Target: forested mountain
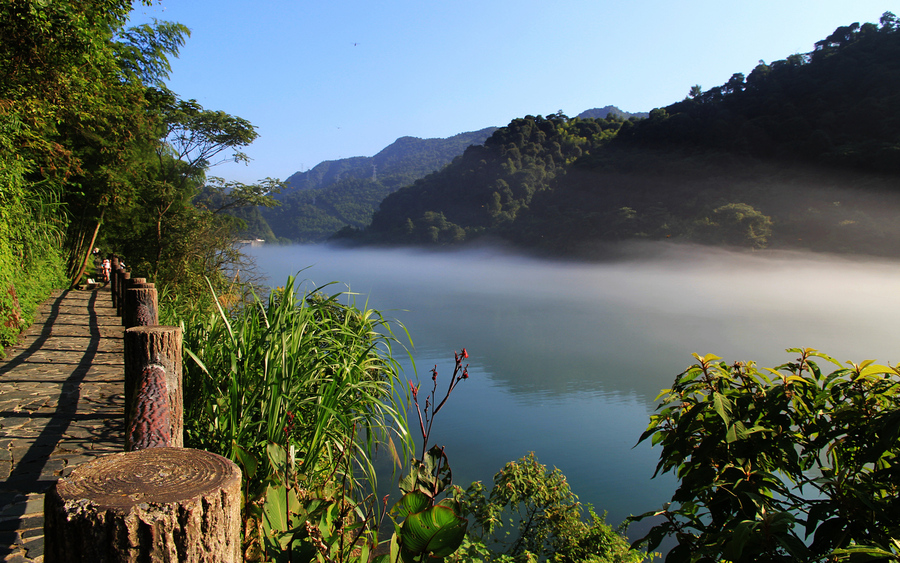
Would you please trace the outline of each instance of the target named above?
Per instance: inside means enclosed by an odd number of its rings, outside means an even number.
[[[575,117],[583,119],[604,119],[610,115],[627,120],[633,117],[641,119],[649,117],[649,113],[645,112],[630,113],[622,110],[615,106],[609,105],[602,108],[595,108],[583,111]]]
[[[547,189],[553,179],[576,159],[600,146],[614,135],[624,121],[611,117],[606,120],[590,120],[570,119],[559,113],[546,118],[529,116],[515,120],[505,127],[498,130],[482,145],[469,147],[462,156],[440,171],[432,174],[388,196],[373,217],[368,233],[377,240],[417,243],[447,243],[460,242],[478,235],[497,232],[513,223],[521,210],[526,209],[535,193]]]
[[[388,196],[364,233],[342,233],[378,243],[449,244],[489,235],[556,253],[583,254],[600,242],[630,239],[672,239],[753,247],[796,247],[897,255],[900,230],[894,218],[900,207],[900,21],[887,12],[878,24],[846,25],[815,45],[813,51],[768,64],[761,62],[748,76],[737,73],[725,84],[706,91],[695,85],[684,100],[651,111],[647,119],[625,119],[610,111],[604,119],[528,116],[496,131],[482,147],[471,147],[450,166]]]
[[[408,136],[402,137],[372,157],[356,157],[323,162],[308,171],[295,173],[286,180],[286,187],[277,197],[282,206],[264,210],[263,214],[276,236],[300,242],[312,242],[325,240],[344,226],[362,227],[368,224],[372,213],[383,198],[394,191],[444,166],[470,146],[481,144],[497,127],[489,127],[478,131],[462,133],[448,138],[422,139]]]

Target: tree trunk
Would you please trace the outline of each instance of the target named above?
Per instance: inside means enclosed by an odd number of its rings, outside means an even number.
[[[75,469],[69,477],[61,479],[45,496],[44,561],[48,563],[61,562],[103,563],[108,562],[240,562],[241,492],[241,471],[234,463],[218,455],[199,450],[179,448],[153,448],[100,457]]]
[[[179,327],[159,326],[137,326],[125,330],[124,342],[126,451],[150,447],[169,446],[179,447],[183,445],[182,347],[182,332]]]
[[[86,254],[79,271],[73,278],[71,287],[75,286],[84,274],[91,256],[105,212],[105,208],[102,208],[100,217],[94,229],[90,244],[87,249]]]

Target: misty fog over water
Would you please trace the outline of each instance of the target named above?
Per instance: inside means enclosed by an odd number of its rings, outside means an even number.
[[[453,369],[453,351],[468,348],[471,378],[461,384],[436,420],[432,440],[447,447],[455,483],[465,486],[474,479],[489,482],[502,465],[533,450],[542,464],[561,469],[582,501],[609,512],[608,521],[615,525],[627,516],[659,508],[674,492],[674,481],[666,475],[650,481],[660,452],[646,444],[633,448],[648,423],[656,395],[693,361],[691,353],[715,353],[728,361],[751,360],[769,368],[794,359],[784,348],[814,347],[842,361],[872,359],[893,364],[900,362],[895,321],[900,317],[900,262],[799,253],[741,253],[681,245],[645,244],[632,247],[633,259],[591,263],[538,260],[489,249],[445,252],[429,252],[405,249],[340,249],[324,246],[263,247],[249,250],[272,286],[282,285],[289,274],[298,274],[309,289],[337,280],[325,292],[353,291],[357,306],[374,308],[403,323],[411,335],[419,377],[426,383],[435,363],[445,386]],[[415,377],[406,360],[407,378]]]

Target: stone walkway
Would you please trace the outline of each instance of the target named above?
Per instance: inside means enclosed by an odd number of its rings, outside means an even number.
[[[0,558],[6,562],[43,561],[43,493],[79,465],[99,455],[124,451],[123,359],[122,336],[124,331],[112,305],[108,288],[90,291],[59,291],[42,305],[33,326],[25,332],[19,346],[7,349],[7,358],[0,363],[0,480]]]

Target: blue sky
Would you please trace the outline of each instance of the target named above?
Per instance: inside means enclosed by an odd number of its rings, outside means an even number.
[[[884,10],[900,11],[895,2],[863,0],[761,0],[734,2],[727,0],[559,0],[380,0],[163,0],[148,7],[136,4],[131,23],[143,23],[153,18],[184,23],[192,33],[173,66],[169,87],[185,99],[196,98],[206,109],[221,110],[247,119],[257,127],[260,138],[244,151],[253,159],[249,165],[225,164],[211,169],[210,174],[247,183],[269,176],[284,179],[296,171],[308,169],[323,161],[355,156],[372,156],[401,136],[444,137],[489,126],[501,126],[518,117],[562,111],[571,117],[589,108],[613,105],[630,112],[647,111],[683,99],[695,83],[706,89],[725,83],[734,72],[749,73],[760,59],[769,62],[812,50],[815,43],[843,24],[877,22]]]

